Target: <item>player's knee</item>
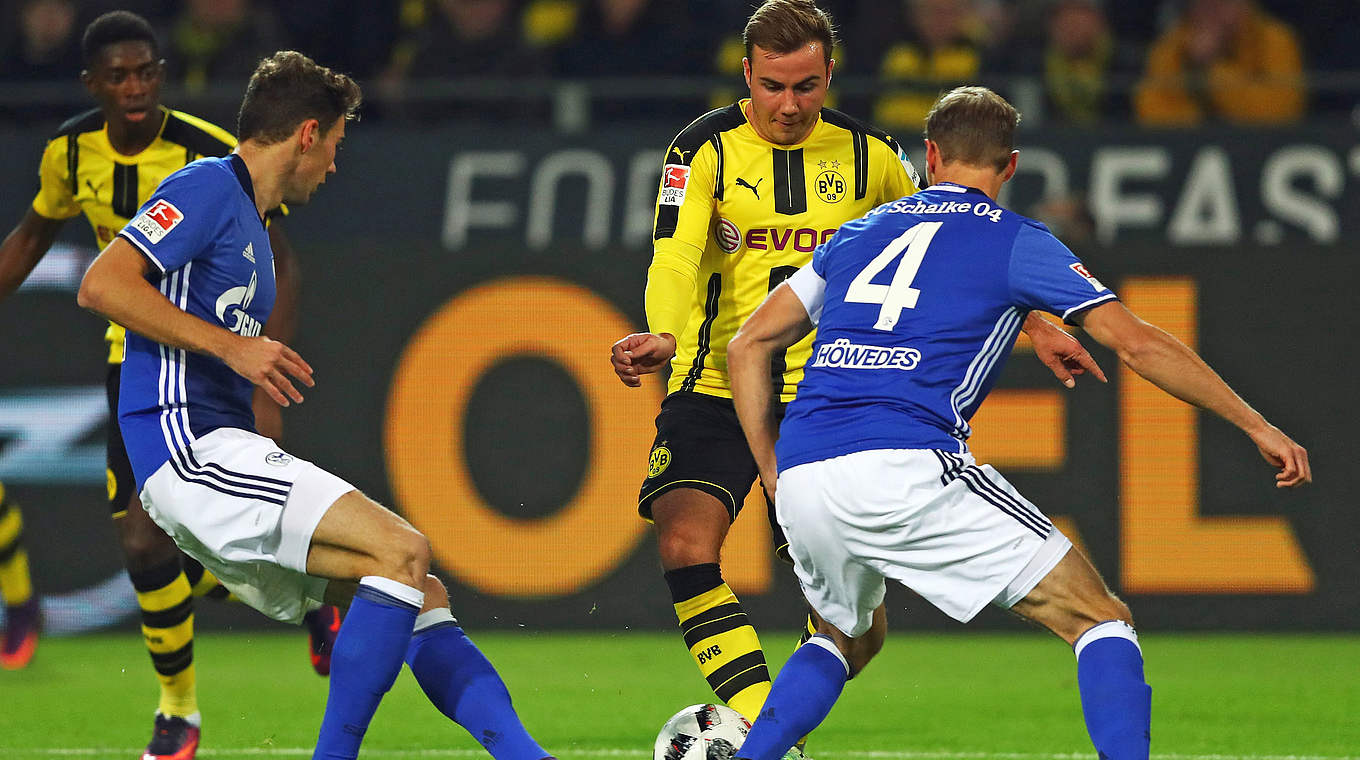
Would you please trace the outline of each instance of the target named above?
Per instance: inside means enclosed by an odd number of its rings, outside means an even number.
[[[449,599],[447,590],[443,583],[435,576],[431,574],[426,574],[423,589],[425,600],[421,612],[449,607]]]
[[[412,528],[395,533],[386,550],[385,565],[385,573],[394,580],[404,583],[415,588],[423,588],[426,584],[431,558],[431,548],[425,536]]]
[[[179,551],[172,540],[152,522],[145,520],[140,522],[123,521],[120,525],[119,538],[129,571],[134,573],[160,566],[178,556]]]
[[[658,551],[663,567],[668,570],[706,563],[718,563],[721,549],[721,534],[715,535],[705,531],[687,530],[676,528],[659,528],[657,536],[658,544]]]

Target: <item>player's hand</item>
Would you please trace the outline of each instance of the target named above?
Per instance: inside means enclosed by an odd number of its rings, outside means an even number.
[[[303,397],[288,376],[309,387],[313,387],[312,369],[299,355],[286,345],[264,336],[240,339],[233,344],[233,349],[221,358],[233,370],[260,388],[282,407],[289,407],[291,402],[302,403]]]
[[[1107,382],[1107,378],[1095,360],[1079,341],[1047,320],[1032,314],[1025,322],[1024,329],[1031,341],[1037,358],[1049,368],[1060,382],[1068,389],[1076,386],[1075,376],[1089,372],[1101,382]]]
[[[1276,475],[1276,484],[1278,488],[1292,487],[1313,481],[1307,451],[1274,426],[1267,424],[1263,429],[1248,433],[1266,461],[1279,469]]]
[[[655,373],[668,363],[675,354],[676,348],[676,339],[668,333],[657,334],[649,333],[633,333],[614,343],[611,349],[611,364],[622,382],[629,387],[639,387],[641,383],[641,375]]]

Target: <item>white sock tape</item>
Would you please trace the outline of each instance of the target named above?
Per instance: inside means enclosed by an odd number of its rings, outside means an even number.
[[[803,646],[812,645],[822,648],[835,656],[842,664],[848,677],[850,670],[850,665],[843,654],[829,636],[818,634],[810,638]]]
[[[1113,620],[1100,623],[1085,631],[1076,641],[1073,646],[1075,655],[1079,659],[1084,648],[1094,641],[1105,638],[1122,638],[1132,642],[1141,654],[1141,650],[1135,630],[1126,623],[1120,620]]]

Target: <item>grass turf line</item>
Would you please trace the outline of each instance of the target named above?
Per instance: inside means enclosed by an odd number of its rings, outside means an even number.
[[[891,635],[883,654],[851,685],[809,746],[817,760],[1028,760],[1093,757],[1081,718],[1071,651],[1050,636],[960,633]],[[1153,756],[1186,760],[1314,758],[1355,758],[1360,744],[1360,635],[1183,635],[1150,633],[1143,637],[1154,701]],[[627,632],[559,633],[523,631],[472,634],[505,677],[524,721],[547,748],[564,758],[645,758],[661,722],[682,706],[712,700],[676,634]],[[42,640],[35,663],[24,671],[0,674],[0,757],[129,757],[148,740],[157,691],[145,650],[134,634]],[[308,756],[325,700],[325,681],[311,673],[302,632],[201,633],[196,644],[205,760]],[[472,758],[485,756],[473,740],[431,708],[408,673],[404,673],[373,721],[363,756]],[[772,666],[782,662],[794,642],[790,636],[764,635]]]

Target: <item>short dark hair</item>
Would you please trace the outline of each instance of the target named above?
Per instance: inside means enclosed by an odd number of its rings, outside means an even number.
[[[287,138],[302,122],[314,118],[319,122],[323,135],[340,118],[355,119],[362,100],[361,88],[352,78],[316,63],[305,55],[295,51],[280,51],[260,61],[251,77],[238,116],[237,128],[239,141],[253,140],[266,144],[277,143]]]
[[[938,145],[942,160],[946,162],[958,161],[975,166],[993,166],[1000,172],[1008,165],[1014,146],[1014,132],[1021,119],[1019,112],[1001,96],[986,87],[976,86],[956,87],[938,99],[925,119],[925,137]]]
[[[104,47],[116,43],[128,41],[144,41],[150,46],[153,57],[159,58],[159,45],[153,29],[149,22],[140,15],[128,11],[118,10],[100,15],[85,28],[81,42],[83,64],[87,69],[93,66]]]
[[[747,22],[743,34],[746,55],[749,59],[756,45],[774,53],[785,54],[793,52],[811,41],[819,41],[823,46],[824,58],[829,65],[833,50],[838,41],[834,24],[829,14],[817,6],[813,0],[767,0],[754,10]]]

